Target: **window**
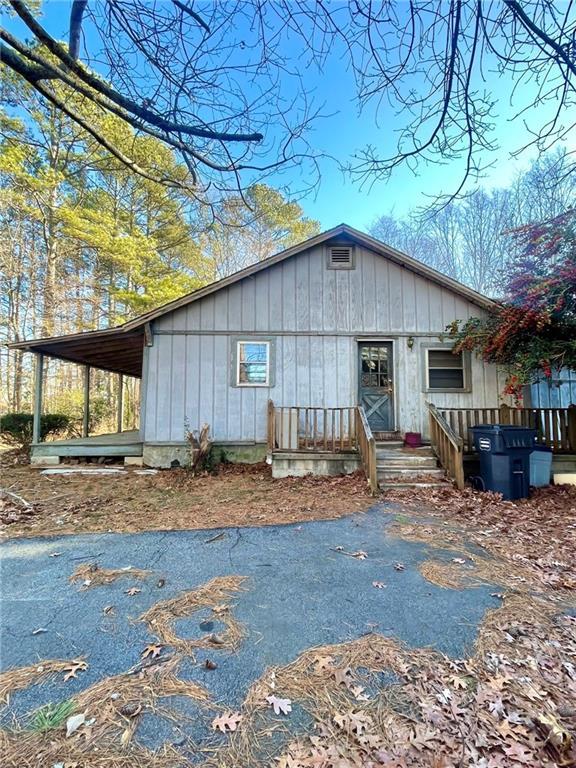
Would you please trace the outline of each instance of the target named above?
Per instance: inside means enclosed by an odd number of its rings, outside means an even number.
[[[269,354],[270,346],[269,342],[257,342],[239,341],[237,351],[237,386],[269,386],[269,373],[270,365]]]
[[[332,269],[354,269],[354,251],[353,246],[347,245],[336,245],[328,247],[328,267]]]
[[[464,360],[462,352],[456,355],[449,349],[428,349],[427,374],[427,388],[430,390],[466,390],[466,380]]]

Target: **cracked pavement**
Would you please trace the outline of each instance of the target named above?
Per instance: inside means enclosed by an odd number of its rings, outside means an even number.
[[[491,586],[460,590],[442,589],[423,580],[417,565],[431,556],[425,545],[392,538],[385,530],[394,517],[394,505],[376,505],[366,512],[331,521],[254,528],[87,535],[11,540],[0,547],[2,610],[0,669],[32,664],[41,659],[87,656],[88,670],[66,684],[57,679],[16,693],[2,716],[5,724],[12,715],[20,717],[45,703],[63,700],[101,679],[127,670],[138,663],[143,647],[154,639],[137,619],[150,605],[201,585],[216,576],[239,575],[248,576],[247,588],[232,599],[234,616],[245,625],[247,635],[236,654],[222,650],[198,651],[196,663],[190,662],[186,675],[206,686],[215,700],[233,708],[239,705],[251,683],[270,665],[284,665],[312,646],[344,642],[375,630],[414,647],[431,646],[453,657],[468,655],[485,611],[499,604]],[[154,571],[148,579],[140,583],[128,577],[83,591],[67,579],[82,562],[96,562],[104,568],[135,567]],[[139,738],[152,747],[177,736],[173,727],[150,714],[139,728]],[[183,636],[201,635],[204,616],[201,612],[177,625]],[[337,546],[350,553],[363,549],[368,555],[364,560],[344,555]],[[210,672],[202,666],[208,655],[218,663],[218,669]],[[434,552],[434,557],[449,560],[455,552]],[[143,590],[133,598],[125,593],[131,585]],[[103,614],[104,606],[115,605],[114,615]],[[372,581],[385,582],[385,589],[373,588]],[[403,562],[405,570],[395,571],[395,562]],[[202,727],[201,718],[196,717],[194,729]],[[165,587],[157,587],[159,577],[165,579]]]

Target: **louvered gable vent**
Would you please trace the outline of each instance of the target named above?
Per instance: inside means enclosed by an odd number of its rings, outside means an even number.
[[[337,269],[353,269],[353,247],[346,245],[335,245],[329,247],[329,267]]]

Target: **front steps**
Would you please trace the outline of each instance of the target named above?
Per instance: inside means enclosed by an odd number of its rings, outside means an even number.
[[[377,470],[378,481],[381,489],[442,486],[446,484],[446,476],[444,470],[438,467],[436,456],[429,446],[418,448],[405,448],[402,440],[386,440],[376,442]]]

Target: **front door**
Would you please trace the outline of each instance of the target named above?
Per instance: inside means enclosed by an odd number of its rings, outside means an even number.
[[[394,431],[393,387],[392,342],[386,343],[360,343],[359,348],[359,402],[364,408],[368,421],[373,432]]]

